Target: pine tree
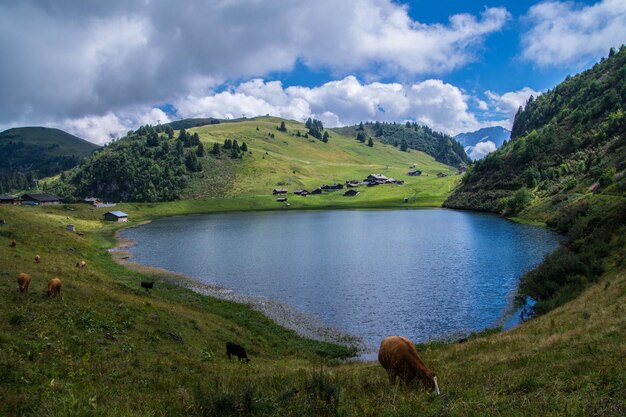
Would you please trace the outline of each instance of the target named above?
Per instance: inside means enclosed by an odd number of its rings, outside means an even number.
[[[196,154],[199,157],[204,157],[205,155],[205,150],[204,146],[202,142],[200,142],[197,149]]]
[[[240,151],[247,152],[248,150],[248,148],[246,142],[243,142],[240,148],[242,150]]]
[[[218,143],[214,143],[213,146],[212,151],[211,153],[215,155],[219,155],[220,151],[220,147]]]
[[[404,152],[406,152],[408,148],[408,145],[405,139],[403,138],[401,141],[400,146],[400,150]]]
[[[201,164],[199,162],[194,152],[188,152],[185,159],[185,164],[190,172],[198,172],[202,170]]]
[[[324,143],[327,143],[329,139],[330,135],[329,136],[328,131],[324,131],[323,137],[322,140]]]
[[[371,136],[368,140],[367,146],[372,147],[373,147],[374,144],[372,139]]]

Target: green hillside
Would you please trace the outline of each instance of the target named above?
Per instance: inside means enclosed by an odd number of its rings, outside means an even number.
[[[442,393],[439,397],[412,386],[391,387],[384,369],[376,362],[344,362],[339,358],[352,353],[351,349],[305,340],[277,326],[248,307],[199,295],[174,285],[180,278],[157,271],[136,272],[116,264],[107,250],[112,244],[112,233],[121,226],[106,224],[99,219],[109,209],[79,205],[30,207],[0,206],[0,216],[6,223],[0,227],[0,318],[0,415],[91,416],[281,416],[443,416],[542,416],[587,415],[621,416],[626,408],[626,367],[624,341],[626,334],[626,275],[623,267],[606,271],[599,282],[574,301],[506,333],[490,332],[470,337],[466,343],[430,343],[417,347],[424,361],[437,372]],[[130,214],[130,226],[162,215],[190,213],[206,207],[206,202],[197,200],[155,204],[121,204],[117,208]],[[251,361],[248,365],[225,358],[225,342],[235,341],[246,347]],[[62,298],[48,298],[43,292],[47,281],[55,275],[63,281]],[[28,295],[18,292],[16,278],[20,272],[27,272],[33,277]],[[212,210],[242,210],[241,201],[231,197]],[[148,293],[139,286],[141,280],[156,280],[155,288]],[[71,221],[84,236],[67,231],[65,227]],[[74,265],[81,260],[88,261],[85,270]],[[36,254],[41,255],[41,264],[32,261]],[[17,248],[8,245],[15,238]]]
[[[77,165],[100,147],[84,140],[58,129],[42,127],[23,127],[10,129],[0,133],[0,193],[7,192],[11,190],[28,188],[32,186],[32,178],[52,176]]]
[[[506,215],[537,219],[569,235],[565,245],[547,259],[544,264],[523,278],[520,296],[530,295],[538,301],[535,311],[541,313],[564,303],[574,297],[616,263],[620,267],[624,267],[624,239],[626,228],[626,49],[622,47],[589,70],[567,79],[553,90],[535,99],[531,98],[524,109],[520,109],[515,119],[511,141],[470,168],[461,185],[445,202],[447,207],[499,212]]]
[[[212,124],[217,124],[223,121],[219,119],[211,118],[190,118],[188,119],[184,119],[168,123],[171,128],[175,130],[188,129],[195,127],[207,125]]]
[[[463,145],[450,136],[443,133],[434,131],[430,127],[408,122],[404,124],[379,122],[370,122],[357,125],[333,129],[337,132],[352,137],[357,137],[359,133],[363,133],[367,137],[375,137],[383,143],[391,145],[401,150],[412,149],[426,153],[441,163],[453,166],[458,166],[469,163],[470,159],[466,154]]]
[[[428,206],[439,206],[459,179],[456,169],[437,162],[430,156],[417,151],[404,152],[378,141],[371,147],[337,133],[331,133],[328,143],[305,135],[307,130],[301,123],[268,117],[212,124],[176,132],[168,131],[167,127],[144,127],[113,143],[75,169],[66,174],[66,178],[55,186],[56,193],[76,199],[90,195],[117,201],[169,201],[179,199],[196,199],[234,197],[265,201],[276,207],[275,198],[271,196],[273,188],[286,188],[291,192],[303,188],[310,191],[325,184],[342,183],[348,180],[361,180],[374,172],[406,182],[402,185],[361,186],[359,195],[353,198],[344,197],[341,191],[306,198],[290,195],[289,202],[293,207],[401,205],[408,199],[407,205]],[[406,175],[414,164],[423,172],[421,176],[414,177]],[[237,150],[224,146],[226,141],[237,142]],[[285,123],[286,131],[279,131],[280,123]],[[448,176],[438,177],[439,172]]]
[[[287,132],[277,131],[281,119],[265,118],[197,127],[184,133],[145,127],[108,147],[68,174],[57,186],[70,192],[119,189],[160,199],[166,192],[153,181],[184,181],[174,192],[194,198],[163,202],[127,202],[116,207],[130,215],[129,225],[101,222],[105,209],[82,204],[32,207],[0,206],[0,298],[0,415],[101,416],[620,416],[626,415],[626,211],[624,188],[624,114],[626,49],[619,52],[531,102],[517,115],[514,139],[483,161],[474,164],[445,204],[452,207],[494,211],[526,221],[541,221],[567,234],[564,245],[522,280],[522,295],[535,297],[537,317],[509,331],[490,330],[470,336],[465,343],[431,342],[417,347],[425,363],[436,370],[442,395],[436,396],[415,386],[392,386],[378,362],[345,361],[354,349],[305,339],[280,327],[248,306],[206,297],[175,285],[185,278],[159,270],[125,266],[123,252],[110,253],[116,230],[168,215],[282,208],[269,193],[274,187],[301,188],[361,177],[373,171],[403,179],[409,164],[416,164],[429,176],[410,177],[403,186],[385,185],[367,188],[355,199],[336,193],[302,198],[289,194],[290,207],[375,207],[404,206],[399,197],[415,192],[409,205],[438,205],[460,176],[436,177],[438,170],[456,171],[419,152],[403,152],[376,139],[373,147],[331,131],[328,143],[304,136],[303,124],[285,121]],[[246,347],[252,362],[245,364],[225,358],[225,342],[235,341]],[[62,298],[48,298],[43,292],[48,280],[56,275],[63,281]],[[19,293],[15,279],[21,271],[32,276],[29,294]],[[139,286],[142,280],[156,281],[150,293]],[[217,155],[198,156],[201,147],[209,154],[217,143]],[[67,223],[74,224],[81,235],[66,230]],[[88,263],[84,270],[75,266],[82,259]]]

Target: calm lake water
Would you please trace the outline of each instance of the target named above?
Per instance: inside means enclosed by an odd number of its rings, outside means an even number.
[[[383,337],[395,334],[404,335],[418,342],[478,330],[505,323],[513,314],[512,303],[520,276],[538,263],[559,244],[559,236],[545,229],[516,224],[493,215],[449,210],[410,210],[354,211],[334,211],[234,213],[161,219],[124,232],[122,236],[137,243],[130,250],[136,262],[183,273],[205,283],[225,287],[244,294],[277,300],[340,330],[361,337],[367,347],[376,348]]]

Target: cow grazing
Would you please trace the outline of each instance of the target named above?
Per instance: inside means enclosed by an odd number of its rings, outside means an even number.
[[[77,263],[76,262],[76,267],[83,268],[87,267],[86,266],[86,262],[84,260],[82,261],[81,261]]]
[[[228,356],[229,359],[231,359],[231,355],[237,356],[239,360],[244,360],[247,364],[250,360],[247,356],[246,350],[243,347],[231,342],[227,342],[226,345],[226,352]]]
[[[417,379],[423,384],[425,388],[433,390],[438,394],[440,393],[435,373],[426,367],[426,366],[419,356],[413,343],[405,337],[397,336],[391,336],[384,339],[381,343],[378,356],[379,361],[387,372],[391,383],[395,384],[396,377],[399,377],[401,381],[407,384]]]
[[[14,240],[13,239],[9,245],[10,247],[15,248],[16,246],[16,241]]]
[[[49,296],[60,296],[61,286],[61,281],[60,279],[55,277],[48,282],[48,287],[47,291],[46,291]]]
[[[34,259],[36,263],[40,263],[41,261],[41,259],[40,255],[36,255]]]
[[[146,291],[153,288],[154,284],[154,281],[141,281],[141,287],[145,289],[146,289]]]
[[[31,278],[30,278],[29,274],[25,273],[20,273],[18,277],[17,282],[18,283],[20,292],[28,292],[28,290]]]

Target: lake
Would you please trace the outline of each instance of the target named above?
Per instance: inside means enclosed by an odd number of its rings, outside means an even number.
[[[136,243],[129,249],[135,262],[182,273],[207,284],[225,287],[244,294],[278,301],[341,331],[360,337],[368,348],[376,348],[382,338],[397,333],[418,342],[477,331],[507,322],[514,316],[513,301],[519,278],[559,245],[560,236],[546,229],[513,223],[494,215],[439,209],[427,210],[339,210],[236,213],[166,218],[123,231],[122,237]]]

